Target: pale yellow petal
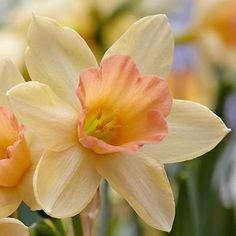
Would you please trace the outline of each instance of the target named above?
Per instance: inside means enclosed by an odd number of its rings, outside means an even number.
[[[38,82],[30,82],[24,83],[16,86],[8,91],[8,95],[11,106],[20,121],[37,134],[41,139],[44,142],[45,146],[53,150],[61,150],[69,147],[77,142],[77,129],[78,111],[75,110],[61,99],[51,90],[49,86],[42,84]]]
[[[5,219],[0,219],[0,236],[30,236],[30,234],[27,227],[22,223],[18,220],[13,218],[3,218]]]
[[[144,75],[148,74],[157,75],[161,77],[166,78],[169,74],[173,59],[174,41],[173,35],[167,18],[165,15],[156,15],[152,16],[148,16],[141,19],[133,24],[129,28],[108,50],[103,57],[106,58],[112,55],[129,55],[135,62],[141,74]]]
[[[0,218],[6,217],[12,214],[18,207],[20,205],[21,199],[18,193],[17,188],[11,187],[13,188],[8,188],[0,187]],[[1,229],[0,231],[1,233]]]
[[[24,80],[22,76],[18,70],[12,62],[8,60],[4,60],[0,65],[0,106],[3,106],[8,107],[8,103],[6,95],[6,93],[9,89],[18,84],[24,82]]]
[[[125,154],[118,154],[114,155],[106,156],[97,159],[97,168],[100,175],[104,177],[115,190],[124,197],[141,218],[150,225],[155,228],[166,231],[170,231],[173,222],[175,209],[173,196],[163,165],[161,164],[155,159],[143,155],[136,156],[135,154],[131,155]]]
[[[26,130],[25,135],[27,142],[29,146],[32,160],[32,165],[25,174],[22,179],[18,186],[18,190],[20,195],[21,195],[22,200],[33,210],[38,210],[42,208],[38,205],[38,204],[34,195],[33,184],[33,176],[38,162],[42,155],[44,150],[44,146],[39,138],[32,132],[28,130]]]
[[[158,159],[163,163],[171,163],[183,161],[192,159],[202,155],[207,152],[214,148],[224,137],[230,130],[226,127],[222,120],[206,107],[195,102],[178,100],[174,100],[173,107],[171,112],[167,120],[169,131],[168,135],[162,142],[157,145],[145,145],[140,151],[152,156]]]
[[[76,215],[84,209],[92,199],[100,183],[100,177],[96,171],[92,156],[93,154],[88,151],[81,149],[79,145],[76,145],[62,152],[55,152],[49,151],[45,153],[40,161],[35,173],[34,182],[35,193],[38,201],[46,213],[54,217],[64,218]]]
[[[26,65],[32,80],[38,81],[49,85],[59,97],[61,97],[68,102],[75,106],[79,103],[76,97],[76,91],[78,84],[79,74],[81,70],[89,67],[96,66],[97,64],[95,57],[84,40],[80,36],[78,33],[69,28],[60,26],[51,19],[44,17],[37,17],[33,17],[33,20],[29,30],[28,39],[28,46],[25,57]]]
[[[33,186],[33,177],[36,167],[34,164],[27,172],[20,183],[18,187],[18,190],[22,200],[32,209],[30,210],[40,210],[41,208],[36,200],[34,193]]]

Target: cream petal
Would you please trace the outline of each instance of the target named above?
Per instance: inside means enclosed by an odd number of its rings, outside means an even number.
[[[34,197],[33,182],[33,177],[36,167],[35,163],[27,172],[20,183],[18,187],[19,194],[21,195],[21,199],[34,211],[35,210],[40,210],[41,208],[36,200],[35,195]]]
[[[175,209],[173,196],[163,165],[159,163],[156,159],[142,155],[114,154],[97,159],[97,168],[100,175],[104,177],[115,190],[124,197],[142,219],[153,227],[166,231],[170,231],[173,222]]]
[[[166,78],[169,74],[173,59],[174,42],[174,38],[167,18],[165,15],[155,15],[153,16],[148,16],[143,18],[131,25],[127,31],[108,49],[103,58],[103,59],[113,55],[127,55],[131,57],[135,62],[139,70],[142,75],[157,75],[161,77]]]
[[[39,160],[42,155],[44,150],[44,146],[39,138],[32,132],[28,130],[26,130],[25,135],[27,142],[29,146],[32,160],[32,166],[28,170],[23,177],[21,181],[18,185],[18,190],[21,196],[21,199],[33,210],[38,210],[42,208],[38,205],[38,204],[34,195],[33,184],[33,176],[37,165]]]
[[[18,84],[21,83],[25,82],[22,76],[18,70],[13,63],[9,60],[4,60],[0,65],[0,106],[10,107],[8,105],[8,101],[6,95],[6,93],[9,89]]]
[[[167,119],[168,126],[169,128],[169,132],[166,138],[162,142],[157,145],[146,145],[139,151],[147,154],[159,159],[163,163],[171,163],[183,161],[192,159],[202,155],[207,152],[214,148],[224,137],[229,131],[221,119],[206,107],[195,102],[178,100],[174,100],[172,111]]]
[[[46,148],[47,147],[53,150],[60,150],[65,149],[71,146],[77,142],[77,135],[78,111],[75,110],[61,99],[51,90],[49,86],[38,82],[32,81],[30,82],[24,83],[16,86],[7,92],[11,106],[22,123],[24,124],[38,135],[44,143]]]
[[[60,26],[51,19],[44,17],[34,17],[29,30],[28,39],[28,47],[25,56],[26,65],[32,80],[38,81],[49,85],[59,97],[61,97],[74,106],[78,106],[78,100],[76,96],[76,91],[78,84],[79,74],[81,70],[93,66],[98,66],[95,57],[84,40],[81,37],[78,33],[69,28]]]
[[[0,219],[0,236],[30,236],[30,234],[27,227],[22,223],[18,220],[13,218],[3,218],[5,219]]]
[[[0,218],[2,218],[10,215],[17,209],[21,202],[21,199],[18,193],[17,188],[11,187],[13,188],[10,188],[0,187]],[[0,231],[1,233],[1,229]]]
[[[76,145],[62,152],[57,152],[47,151],[41,159],[35,173],[34,182],[34,186],[36,197],[38,201],[44,210],[48,214],[54,217],[63,218],[76,215],[84,209],[92,199],[98,188],[100,181],[100,177],[95,168],[95,164],[92,156],[93,154],[86,150],[84,150],[78,145]]]

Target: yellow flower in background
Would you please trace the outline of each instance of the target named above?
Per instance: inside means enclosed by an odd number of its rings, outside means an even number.
[[[235,62],[236,48],[233,42],[236,35],[236,24],[235,17],[232,16],[236,6],[235,1],[227,0],[197,0],[189,4],[188,8],[191,13],[191,21],[182,23],[184,32],[177,34],[176,42],[181,44],[176,51],[177,57],[180,50],[184,54],[175,59],[179,66],[181,60],[185,61],[181,67],[175,67],[168,81],[173,92],[173,96],[176,98],[193,100],[213,109],[216,107],[219,79],[218,81],[219,74],[215,68],[225,68],[229,74],[234,70],[235,72]],[[189,15],[189,12],[183,9],[179,17]],[[188,49],[188,53],[186,58],[186,49]],[[190,49],[193,51],[189,53]]]
[[[13,64],[9,61],[6,61],[0,65],[0,217],[5,217],[13,213],[18,207],[23,200],[33,209],[38,209],[39,207],[34,198],[32,181],[33,173],[37,162],[42,152],[39,140],[37,139],[17,121],[14,115],[10,110],[6,96],[6,91],[15,85],[24,82],[24,80]]]
[[[18,220],[13,218],[2,218],[4,219],[0,219],[0,236],[30,236],[30,234],[27,227],[22,223]]]
[[[52,20],[42,17],[35,17],[29,31],[28,46],[25,58],[27,68],[33,81],[18,85],[11,89],[8,93],[11,104],[19,119],[41,137],[47,149],[40,160],[34,176],[34,189],[38,202],[49,215],[61,218],[72,216],[82,211],[92,199],[99,185],[101,178],[105,178],[115,190],[125,198],[142,219],[153,227],[170,232],[173,221],[175,208],[173,195],[165,172],[163,164],[177,162],[192,159],[205,153],[215,147],[229,131],[219,117],[202,105],[192,102],[172,99],[164,79],[168,74],[172,63],[173,51],[173,38],[167,18],[163,15],[156,15],[143,18],[136,22],[108,49],[99,65],[90,49],[82,38],[74,31],[65,27],[61,27]]]
[[[228,46],[235,46],[236,44],[236,16],[235,18],[236,12],[236,2],[233,0],[221,0],[219,1],[215,1],[215,2],[211,7],[210,12],[211,13],[206,15],[202,24],[210,30],[212,30],[219,34],[219,35]]]
[[[173,69],[167,81],[172,93],[174,98],[179,99],[184,99],[189,100],[200,103],[210,108],[210,109],[214,109],[216,104],[217,92],[217,79],[208,66],[200,59],[193,65],[193,68],[189,68]]]
[[[59,21],[59,22],[71,27],[79,31],[81,35],[89,41],[91,45],[95,45],[94,38],[95,30],[97,23],[93,17],[92,12],[93,4],[87,1],[83,0],[35,0],[33,1],[22,1],[17,4],[9,4],[9,10],[6,14],[6,19],[4,23],[0,29],[0,60],[7,58],[11,59],[17,67],[24,71],[24,63],[23,54],[26,44],[25,38],[27,33],[28,26],[31,20],[32,13],[46,15]]]
[[[222,65],[230,71],[236,73],[235,67],[236,55],[236,20],[235,16],[236,12],[236,4],[234,0],[217,0],[213,1],[210,0],[206,1],[195,1],[196,12],[195,15],[195,29],[197,33],[198,43],[200,46],[203,61],[216,63]]]

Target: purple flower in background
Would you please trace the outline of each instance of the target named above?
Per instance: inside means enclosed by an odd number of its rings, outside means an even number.
[[[236,130],[236,99],[236,93],[231,93],[233,94],[229,95],[226,101],[224,108],[224,114],[226,121],[226,122],[228,125],[232,130],[234,133]]]

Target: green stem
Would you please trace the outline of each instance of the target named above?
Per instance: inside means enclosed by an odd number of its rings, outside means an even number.
[[[233,212],[234,219],[232,220],[234,220],[234,224],[233,224],[234,226],[233,230],[236,234],[236,207],[234,207]]]
[[[83,231],[80,218],[79,214],[73,217],[72,218],[72,224],[73,228],[74,236],[83,236]]]
[[[66,236],[66,232],[64,226],[62,222],[62,220],[54,218],[50,218],[51,221],[57,230],[60,234],[62,236]]]
[[[108,228],[110,212],[110,205],[108,195],[109,187],[107,181],[103,181],[102,185],[101,186],[102,203],[101,204],[101,219],[99,231],[99,236],[106,236],[108,232]]]
[[[198,195],[196,179],[195,173],[194,169],[188,166],[187,166],[186,170],[187,180],[186,178],[187,190],[188,194],[191,208],[191,210],[193,218],[193,222],[194,232],[196,236],[200,236],[201,235],[200,232],[199,212]]]
[[[32,228],[29,228],[29,230],[30,236],[37,236],[35,232]]]
[[[29,230],[30,236],[63,236],[56,230],[58,229],[55,229],[49,225],[47,225],[49,224],[43,221],[41,221],[36,223],[35,223],[29,227]]]
[[[135,211],[132,211],[132,217],[131,215],[132,219],[132,223],[134,227],[135,233],[136,236],[143,236],[144,234],[143,229],[139,221],[139,218]]]

